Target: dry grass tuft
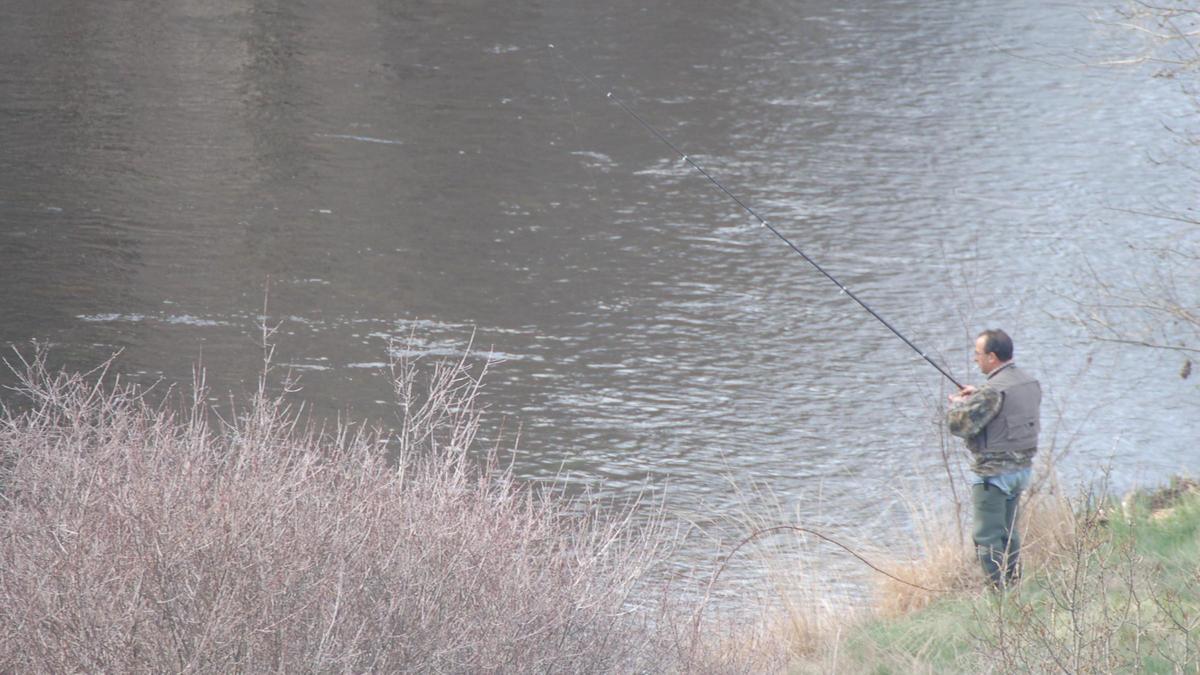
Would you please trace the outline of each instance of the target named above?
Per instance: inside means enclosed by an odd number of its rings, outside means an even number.
[[[905,498],[919,545],[919,559],[889,564],[886,571],[893,577],[881,576],[876,589],[877,610],[882,617],[895,617],[921,610],[946,593],[968,592],[983,588],[984,581],[979,571],[970,534],[966,529],[970,519],[964,517],[970,505],[956,503],[950,508],[930,506],[944,502],[927,492],[934,490],[933,485],[919,489],[911,489]],[[1040,479],[1022,498],[1018,527],[1022,533],[1022,563],[1027,571],[1035,570],[1073,546],[1076,528],[1075,508],[1065,496],[1057,483],[1054,452],[1052,448],[1041,456],[1036,472]]]
[[[876,590],[877,612],[882,617],[895,617],[921,610],[948,592],[966,592],[979,587],[982,582],[981,577],[974,573],[974,559],[969,557],[964,549],[958,546],[936,545],[925,550],[925,557],[918,561],[890,564],[886,570],[895,577],[880,577]]]
[[[1028,495],[1023,498],[1020,525],[1022,529],[1022,563],[1027,571],[1040,569],[1058,558],[1063,552],[1071,549],[1077,536],[1078,520],[1077,505],[1072,504],[1055,483],[1038,490],[1030,490]]]
[[[887,575],[876,575],[874,588],[875,610],[881,617],[894,617],[920,610],[945,593],[978,587],[979,581],[974,574],[974,568],[969,539],[962,529],[961,505],[953,504],[951,508],[943,507],[944,497],[935,496],[936,486],[927,483],[911,487],[900,495],[907,508],[914,531],[910,535],[917,543],[916,557],[905,561],[891,561],[882,566]]]

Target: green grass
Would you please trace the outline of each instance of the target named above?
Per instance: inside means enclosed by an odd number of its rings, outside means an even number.
[[[888,673],[905,673],[917,671],[948,672],[966,672],[973,670],[974,652],[971,630],[974,623],[976,598],[955,597],[940,600],[921,611],[894,619],[873,619],[851,633],[843,648],[844,657],[841,666],[855,672]]]
[[[1154,520],[1145,510],[1139,509],[1132,526],[1122,523],[1114,527],[1135,538],[1138,552],[1163,561],[1185,561],[1193,563],[1200,559],[1200,499],[1193,494],[1179,503],[1172,512]]]
[[[1002,595],[982,590],[948,595],[920,610],[898,617],[869,619],[844,631],[837,647],[838,672],[886,673],[1033,672],[1126,672],[1136,670],[1152,673],[1197,672],[1200,668],[1200,554],[1200,495],[1182,489],[1168,509],[1162,509],[1161,497],[1144,496],[1131,505],[1128,521],[1118,508],[1082,508],[1077,514],[1076,536],[1026,575],[1019,589]]]

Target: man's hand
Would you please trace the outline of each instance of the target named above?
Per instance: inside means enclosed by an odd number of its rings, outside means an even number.
[[[966,386],[950,397],[951,404],[946,412],[947,427],[952,435],[966,439],[975,438],[995,417],[1003,405],[1003,394],[994,388],[985,385],[980,387]]]
[[[968,398],[977,392],[977,388],[972,385],[967,385],[954,394],[950,394],[948,398],[951,404],[956,404]]]

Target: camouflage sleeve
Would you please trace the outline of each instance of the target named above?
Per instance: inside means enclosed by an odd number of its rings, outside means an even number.
[[[968,398],[958,403],[952,404],[947,413],[947,423],[950,433],[958,437],[968,439],[978,435],[999,412],[1003,399],[1001,393],[990,387],[984,386]]]

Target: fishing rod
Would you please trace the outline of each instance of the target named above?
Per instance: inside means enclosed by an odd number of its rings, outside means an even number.
[[[721,183],[692,158],[681,150],[613,93],[609,90],[605,96],[616,103],[627,113],[635,119],[653,135],[665,144],[739,206],[754,218],[839,288],[841,292],[847,295],[887,328],[960,390],[965,387],[909,339],[800,248]],[[571,62],[562,57],[572,66]],[[548,46],[553,49],[554,44]]]

